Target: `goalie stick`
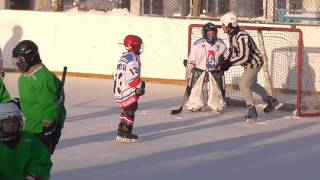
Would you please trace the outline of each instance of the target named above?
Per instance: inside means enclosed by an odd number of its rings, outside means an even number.
[[[190,88],[190,84],[192,77],[192,75],[190,75],[190,76],[186,78],[186,81],[187,83],[183,98],[183,100],[181,106],[177,109],[171,110],[171,115],[173,115],[178,114],[182,112],[183,108],[187,101],[190,94],[191,89]],[[187,71],[187,62],[186,58],[183,62],[183,64],[185,67],[186,69],[186,73]]]

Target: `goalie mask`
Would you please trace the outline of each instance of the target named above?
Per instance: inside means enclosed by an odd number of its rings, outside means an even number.
[[[210,44],[214,44],[217,40],[217,28],[213,23],[209,22],[203,26],[202,31],[202,35],[205,40]],[[211,33],[208,31],[212,31]]]
[[[28,72],[29,68],[33,66],[41,63],[41,61],[40,56],[38,51],[38,47],[33,41],[29,40],[23,40],[16,45],[12,52],[12,60],[14,65],[22,72]]]
[[[143,51],[143,43],[142,39],[138,36],[134,35],[127,35],[125,38],[123,43],[125,47],[128,52],[132,52],[138,55],[142,53]]]
[[[18,137],[21,133],[22,132],[23,124],[22,116],[20,111],[14,103],[7,103],[3,104],[0,104],[0,140],[1,142],[5,141],[9,141],[14,139]]]

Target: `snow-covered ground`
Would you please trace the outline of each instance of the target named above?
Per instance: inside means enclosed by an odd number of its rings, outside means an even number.
[[[170,115],[170,110],[178,107],[185,87],[177,85],[146,83],[146,95],[142,97],[136,116],[134,131],[140,136],[140,142],[133,144],[118,144],[115,139],[120,110],[115,104],[112,92],[112,80],[68,77],[65,86],[68,115],[60,142],[52,158],[53,162],[52,180],[129,180],[244,180],[316,180],[320,178],[319,168],[320,164],[320,122],[318,118],[297,118],[292,116],[291,112],[281,111],[264,114],[261,109],[257,109],[262,122],[257,124],[248,124],[243,121],[243,117],[246,112],[246,107],[227,107],[222,114],[215,114],[209,111],[194,113],[185,111],[179,115],[175,116]],[[12,96],[17,96],[17,82],[18,74],[12,73],[7,73],[5,80],[6,85]]]

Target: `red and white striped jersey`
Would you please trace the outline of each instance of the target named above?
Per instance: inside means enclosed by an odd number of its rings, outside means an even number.
[[[137,55],[131,52],[127,52],[122,55],[117,65],[116,73],[114,75],[114,94],[116,101],[120,107],[126,107],[139,100],[139,96],[135,95],[135,91],[136,87],[140,85],[141,81],[140,77],[141,69],[140,57]]]

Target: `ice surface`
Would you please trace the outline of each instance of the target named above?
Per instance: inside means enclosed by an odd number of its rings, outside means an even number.
[[[209,111],[194,113],[184,111],[179,115],[174,116],[170,115],[170,110],[179,107],[184,90],[184,86],[163,84],[146,83],[146,94],[141,99],[134,126],[134,132],[140,136],[140,142],[133,144],[120,144],[115,141],[116,133],[120,110],[116,105],[113,98],[111,80],[67,77],[65,86],[68,115],[60,142],[52,158],[53,162],[52,176],[53,180],[144,180],[258,180],[314,180],[320,178],[319,168],[320,164],[320,122],[318,118],[299,118],[293,117],[291,112],[277,111],[266,115],[258,106],[259,119],[263,122],[256,124],[246,124],[243,118],[246,112],[246,107],[227,107],[222,114],[215,114]],[[18,75],[14,73],[6,73],[5,84],[13,97],[17,97],[17,81]]]

